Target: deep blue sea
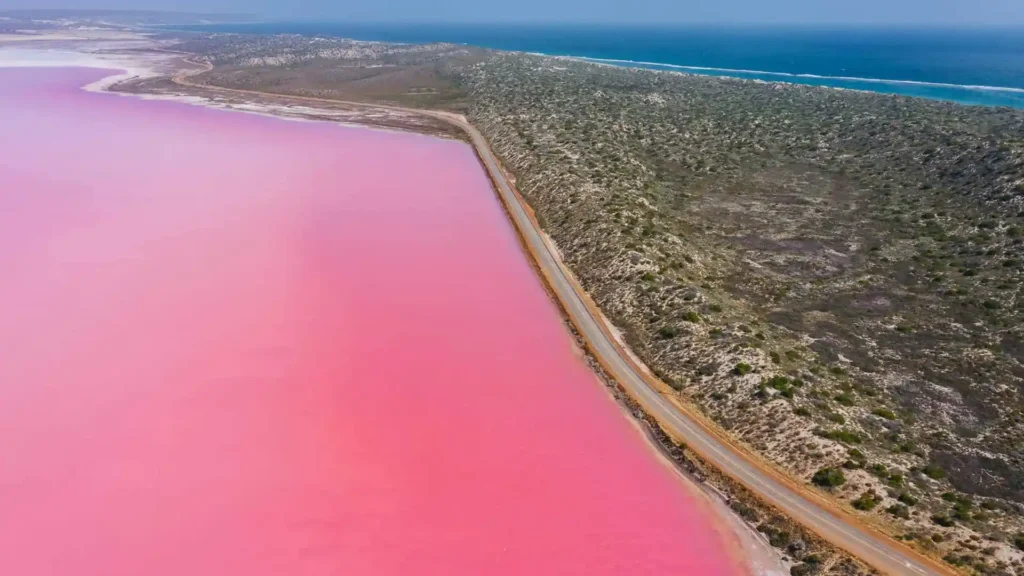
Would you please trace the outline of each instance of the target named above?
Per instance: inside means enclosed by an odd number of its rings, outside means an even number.
[[[1024,108],[1024,28],[953,29],[754,27],[641,27],[541,25],[405,25],[279,22],[269,23],[198,26],[189,29],[251,33],[291,33],[410,43],[443,41],[499,49],[578,57],[619,65],[864,90],[953,101],[965,104]]]

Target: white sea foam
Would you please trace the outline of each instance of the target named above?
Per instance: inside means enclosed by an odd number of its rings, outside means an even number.
[[[980,91],[1016,93],[1024,93],[1024,88],[975,85],[966,85],[906,80],[901,80],[808,74],[803,74],[780,72],[680,65],[654,62],[584,57],[568,57],[584,61],[644,67],[653,66],[689,71],[721,73],[725,75],[732,74],[749,74],[785,78],[831,80],[883,84],[910,85]]]

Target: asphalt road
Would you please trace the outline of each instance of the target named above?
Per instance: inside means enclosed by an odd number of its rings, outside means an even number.
[[[675,407],[648,383],[604,330],[567,275],[558,258],[554,255],[517,195],[513,191],[487,141],[474,127],[456,116],[438,112],[437,116],[456,123],[470,135],[484,165],[489,172],[519,231],[548,280],[550,286],[602,365],[661,425],[686,442],[687,446],[715,467],[733,478],[825,539],[839,546],[883,573],[897,575],[947,575],[955,573],[884,536],[864,527],[855,525],[778,480],[750,462],[733,448],[725,444]]]
[[[606,332],[551,249],[517,194],[513,190],[489,144],[480,132],[461,116],[450,113],[352,102],[353,106],[417,113],[447,121],[463,129],[469,136],[519,232],[552,290],[602,366],[662,426],[717,469],[740,483],[824,539],[845,550],[884,574],[918,576],[952,576],[957,573],[886,536],[839,514],[826,503],[811,498],[802,490],[779,480],[776,475],[756,465],[738,450],[722,441],[676,407],[649,384],[623,351]],[[181,85],[194,86],[186,77],[191,73],[183,73],[173,79]],[[261,94],[255,91],[214,88],[215,92]],[[308,97],[291,97],[296,100],[340,103],[333,100]]]

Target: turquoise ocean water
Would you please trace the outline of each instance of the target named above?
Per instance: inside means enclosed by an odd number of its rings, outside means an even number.
[[[864,90],[952,101],[965,104],[1024,108],[1024,28],[953,29],[745,27],[639,27],[544,25],[405,25],[279,22],[271,23],[200,26],[191,29],[267,34],[288,33],[346,37],[358,39],[415,43],[442,41],[499,49],[578,57],[611,64],[704,74]]]

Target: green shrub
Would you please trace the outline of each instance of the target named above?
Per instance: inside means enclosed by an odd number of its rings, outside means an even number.
[[[899,504],[893,504],[886,509],[886,512],[894,516],[904,519],[910,519],[910,512],[907,506]]]
[[[685,321],[693,323],[697,323],[701,322],[701,317],[697,312],[693,311],[689,311],[682,317]]]
[[[897,500],[902,503],[908,506],[915,506],[918,502],[918,500],[907,492],[903,492],[898,496]]]
[[[780,548],[786,547],[791,541],[791,535],[786,530],[764,523],[757,527],[757,530],[761,532],[767,536],[769,542],[773,547]]]
[[[872,414],[883,418],[887,420],[896,420],[897,418],[896,414],[892,410],[882,408],[878,408],[874,410],[873,409]]]
[[[955,525],[955,521],[947,516],[940,514],[932,515],[931,520],[936,524],[943,527],[951,527]]]
[[[752,366],[746,363],[740,362],[733,368],[732,372],[734,375],[741,376],[745,375],[749,373],[753,370]]]
[[[742,518],[750,522],[755,522],[759,521],[759,517],[757,513],[754,509],[743,503],[739,499],[735,499],[729,504],[730,508]]]
[[[924,467],[922,471],[927,477],[938,480],[943,479],[947,476],[946,471],[936,464],[930,463]]]
[[[776,364],[781,364],[781,358],[778,352],[774,351],[770,352],[770,357],[773,363]]]
[[[834,468],[823,468],[814,473],[811,481],[816,485],[827,488],[837,487],[843,485],[846,481],[845,475],[843,474],[842,470]]]
[[[889,474],[887,467],[883,464],[877,463],[870,466],[869,471],[873,474],[881,478],[887,478]]]
[[[970,521],[972,517],[971,511],[972,503],[968,501],[960,501],[955,504],[952,511],[952,517],[961,521]]]
[[[1018,533],[1013,537],[1013,544],[1019,549],[1024,550],[1024,532]]]
[[[842,425],[846,423],[845,417],[838,413],[831,412],[826,415],[827,419],[837,424]]]
[[[823,438],[848,444],[860,444],[862,441],[861,437],[855,432],[843,429],[825,430],[817,429],[819,430],[815,430],[815,434]]]
[[[801,406],[794,409],[794,413],[799,416],[806,417],[810,417],[812,414],[811,410],[806,407]]]
[[[852,504],[855,509],[865,511],[869,511],[875,508],[879,504],[879,500],[874,492],[869,490],[860,495],[857,499],[853,500]]]
[[[910,441],[903,441],[898,447],[899,451],[906,453],[914,453],[918,451],[918,447],[914,442]]]
[[[773,534],[770,538],[770,544],[777,548],[783,548],[789,545],[791,537],[788,531],[782,530],[780,529]]]
[[[658,332],[659,337],[663,339],[670,339],[675,338],[678,334],[678,328],[671,326],[665,326],[660,328]]]
[[[854,397],[848,392],[842,392],[834,397],[835,401],[844,406],[853,406],[855,403]]]

